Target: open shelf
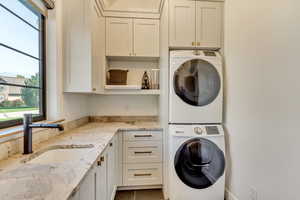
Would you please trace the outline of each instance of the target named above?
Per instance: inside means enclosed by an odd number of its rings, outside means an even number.
[[[145,90],[141,89],[141,86],[137,85],[105,85],[105,89],[104,94],[111,95],[160,95],[160,90],[158,89],[149,89]]]
[[[105,84],[104,89],[109,90],[141,90],[141,86],[139,85],[106,85]]]

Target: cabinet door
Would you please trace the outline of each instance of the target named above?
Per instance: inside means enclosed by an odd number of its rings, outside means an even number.
[[[105,19],[101,14],[99,9],[95,1],[96,0],[91,0],[91,10],[90,14],[91,16],[91,20],[92,48],[92,91],[95,92],[102,92],[103,87],[104,83],[104,79],[103,76],[105,68],[105,30],[104,32],[105,26]]]
[[[106,155],[107,163],[107,187],[108,200],[113,200],[114,198],[115,189],[116,185],[115,176],[116,167],[115,158],[115,149],[116,143],[115,145],[114,140],[112,140],[109,144],[108,150]]]
[[[120,131],[116,136],[116,143],[117,145],[115,146],[116,150],[116,160],[115,158],[116,164],[116,182],[117,186],[123,186],[123,153],[123,136],[124,132],[122,131]]]
[[[217,48],[221,47],[222,24],[222,3],[218,2],[211,2],[197,1],[196,4],[196,28],[197,46],[212,48]]]
[[[81,192],[78,191],[72,195],[68,200],[80,200],[80,194],[79,193]]]
[[[195,9],[196,3],[195,1],[185,0],[177,1],[176,0],[171,2],[170,13],[170,46],[175,47],[194,47],[196,39],[195,22]]]
[[[105,157],[105,151],[99,158],[99,160],[97,164],[96,171],[96,199],[99,200],[108,200],[107,189],[107,163]]]
[[[133,44],[132,23],[132,19],[120,18],[106,18],[106,55],[109,56],[131,56],[133,52]]]
[[[159,57],[159,20],[145,19],[134,19],[134,56],[153,57]]]
[[[82,200],[96,200],[96,181],[96,172],[94,167],[87,175],[84,179],[81,185],[80,186],[79,195],[79,199]]]
[[[89,28],[90,26],[89,15],[90,9],[89,2],[82,0],[64,0],[63,3],[64,12],[63,23],[63,41],[65,68],[65,92],[91,92],[92,88],[91,83],[92,83],[91,70],[91,36]]]

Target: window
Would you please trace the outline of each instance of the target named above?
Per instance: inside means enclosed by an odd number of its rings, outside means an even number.
[[[45,119],[46,116],[45,109],[46,104],[45,99],[45,53],[44,49],[45,37],[44,16],[37,12],[32,7],[21,0],[0,0],[0,87],[0,128],[3,128],[20,124],[21,124],[24,113],[30,113],[34,114],[34,120],[36,121]]]

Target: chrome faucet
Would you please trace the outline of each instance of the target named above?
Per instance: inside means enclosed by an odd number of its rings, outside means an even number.
[[[24,119],[23,123],[24,129],[24,150],[23,154],[29,154],[33,153],[32,148],[32,128],[56,128],[60,130],[58,131],[63,131],[64,129],[64,127],[62,125],[58,124],[32,124],[32,114],[24,114]]]

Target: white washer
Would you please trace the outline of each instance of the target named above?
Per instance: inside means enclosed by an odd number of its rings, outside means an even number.
[[[224,200],[225,182],[225,177],[224,173],[225,169],[225,149],[224,132],[221,125],[170,125],[169,128],[170,137],[169,182],[169,190],[170,200]]]
[[[223,88],[222,59],[221,55],[218,52],[205,50],[200,51],[184,50],[170,51],[170,71],[169,78],[170,82],[169,95],[169,123],[173,124],[188,123],[201,123],[205,124],[210,123],[222,123]]]

